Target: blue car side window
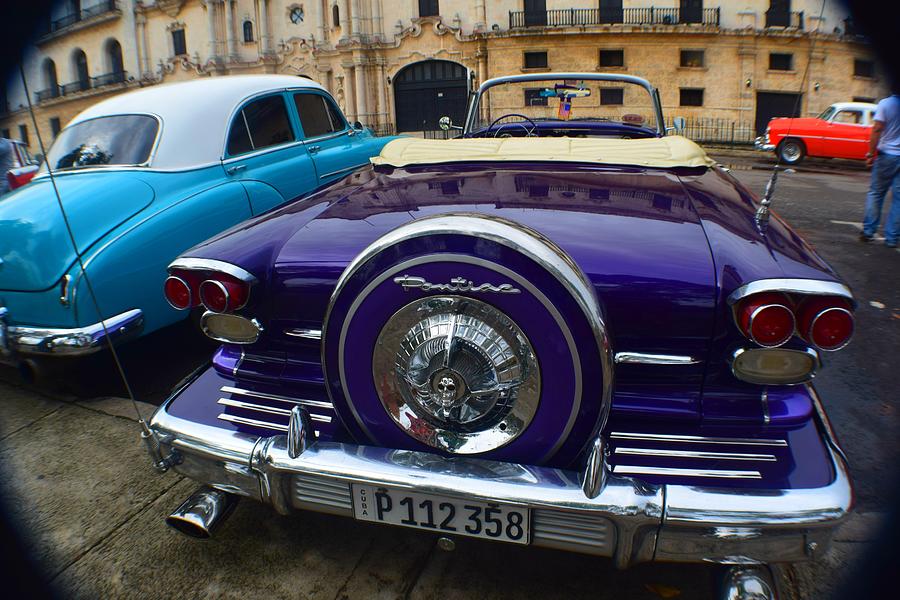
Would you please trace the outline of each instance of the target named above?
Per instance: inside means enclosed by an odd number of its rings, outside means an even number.
[[[287,112],[287,108],[281,95],[272,95],[252,101],[242,108],[235,116],[230,129],[227,147],[228,154],[233,156],[295,140],[294,135]]]
[[[318,137],[346,129],[346,122],[340,112],[331,100],[320,94],[314,93],[301,93],[294,94],[294,100],[303,130],[306,138]]]

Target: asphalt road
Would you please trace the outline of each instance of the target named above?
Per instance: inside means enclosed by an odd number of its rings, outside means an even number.
[[[138,439],[134,415],[111,364],[93,361],[69,367],[63,382],[79,381],[76,387],[23,385],[10,370],[0,370],[0,461],[9,511],[38,567],[61,595],[80,597],[162,597],[439,598],[443,600],[478,598],[712,598],[718,570],[704,565],[643,565],[617,572],[607,560],[554,551],[459,539],[455,553],[440,552],[432,535],[309,513],[281,517],[267,507],[244,500],[216,538],[206,543],[189,540],[164,527],[163,520],[196,486],[174,474],[154,475]],[[773,207],[847,279],[859,300],[856,337],[847,349],[830,356],[816,383],[849,458],[858,495],[856,513],[838,533],[833,550],[819,563],[778,569],[783,598],[824,598],[858,567],[881,527],[885,511],[898,504],[894,496],[900,452],[894,355],[900,344],[900,254],[878,242],[863,244],[857,239],[869,174],[856,164],[812,163],[780,178]],[[178,380],[207,360],[212,349],[189,322],[155,334],[123,350],[123,363],[146,416]],[[748,188],[761,193],[768,178],[769,161],[756,155],[717,155]]]

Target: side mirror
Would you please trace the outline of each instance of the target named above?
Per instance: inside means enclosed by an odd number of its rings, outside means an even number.
[[[677,135],[683,135],[685,130],[686,121],[684,117],[674,117],[673,122],[674,128]]]
[[[439,120],[439,126],[441,130],[447,131],[451,129],[458,130],[462,130],[462,127],[453,124],[451,118],[448,116],[442,116]]]
[[[355,121],[353,124],[353,129],[357,131],[363,131],[364,128],[360,121]]]

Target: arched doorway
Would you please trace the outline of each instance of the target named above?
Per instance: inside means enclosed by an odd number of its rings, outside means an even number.
[[[88,68],[87,58],[83,50],[76,48],[72,54],[72,60],[73,70],[76,77],[77,89],[82,90],[86,90],[90,88],[90,78]]]
[[[105,49],[107,60],[109,83],[124,81],[125,77],[123,57],[120,43],[116,39],[112,38],[107,40]]]
[[[46,58],[43,63],[43,68],[45,88],[45,93],[47,97],[54,98],[59,95],[59,89],[56,66],[54,61],[50,58]]]
[[[437,130],[440,117],[449,115],[455,124],[462,124],[466,111],[468,88],[468,81],[466,68],[457,63],[441,60],[428,60],[409,65],[401,70],[393,79],[397,132],[412,131]]]

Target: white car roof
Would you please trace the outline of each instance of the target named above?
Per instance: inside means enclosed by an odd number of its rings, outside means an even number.
[[[831,105],[838,110],[851,110],[874,111],[877,107],[877,105],[872,103],[856,102],[839,102]]]
[[[324,90],[320,84],[306,78],[287,75],[239,75],[208,78],[179,83],[163,84],[119,95],[96,104],[78,114],[67,127],[83,121],[99,117],[120,114],[150,114],[158,116],[162,123],[159,141],[150,166],[159,169],[180,169],[207,164],[222,159],[225,138],[231,115],[247,98],[270,91],[301,88]]]

